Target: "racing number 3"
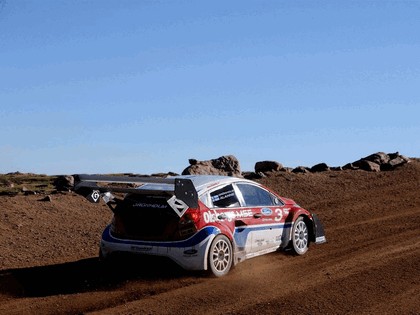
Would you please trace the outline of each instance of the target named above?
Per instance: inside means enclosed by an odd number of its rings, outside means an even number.
[[[277,208],[278,209],[275,209],[276,216],[275,217],[275,221],[280,221],[282,220],[283,214],[281,209]]]

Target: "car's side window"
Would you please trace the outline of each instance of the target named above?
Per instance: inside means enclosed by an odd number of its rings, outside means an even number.
[[[215,190],[210,193],[210,197],[213,204],[213,207],[218,208],[225,208],[230,207],[239,206],[239,202],[233,187],[232,184],[230,184],[219,189]]]
[[[280,205],[281,203],[277,198],[267,191],[257,186],[244,183],[238,183],[237,186],[241,193],[243,197],[246,207],[255,206],[269,206]]]

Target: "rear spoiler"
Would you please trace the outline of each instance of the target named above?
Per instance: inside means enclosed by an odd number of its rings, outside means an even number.
[[[111,192],[127,193],[145,195],[165,195],[173,196],[167,202],[181,218],[188,208],[198,208],[198,196],[195,187],[190,179],[182,178],[165,178],[151,177],[129,176],[117,176],[97,175],[77,174],[72,176],[74,177],[74,191],[84,196],[91,202],[98,203],[102,196],[106,203],[113,199]],[[135,188],[129,188],[114,186],[111,184],[136,184],[141,186]],[[157,189],[140,188],[146,184],[163,184]],[[100,183],[108,183],[112,185],[100,185]]]

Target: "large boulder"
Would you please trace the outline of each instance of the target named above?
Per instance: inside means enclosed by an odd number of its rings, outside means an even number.
[[[256,163],[254,169],[255,169],[255,173],[258,173],[275,172],[279,171],[283,169],[283,165],[281,163],[274,161],[261,161]]]
[[[330,169],[326,163],[320,163],[318,164],[317,164],[311,167],[310,171],[313,172],[322,172],[329,171]]]
[[[361,159],[362,160],[364,160],[376,163],[376,164],[380,165],[388,163],[390,159],[389,155],[383,152],[377,152]]]
[[[360,160],[353,163],[353,164],[360,169],[367,171],[378,172],[382,169],[381,168],[379,164],[366,160]]]
[[[228,155],[226,156],[222,156],[216,159],[209,160],[203,161],[199,161],[195,159],[190,159],[189,161],[190,165],[182,172],[182,175],[224,175],[238,177],[242,177],[239,162],[233,155]]]

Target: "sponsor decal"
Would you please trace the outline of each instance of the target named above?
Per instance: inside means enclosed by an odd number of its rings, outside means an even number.
[[[184,201],[177,199],[175,195],[168,199],[167,202],[180,218],[188,209],[188,206]]]
[[[219,182],[216,182],[207,186],[207,189],[209,189],[218,185],[219,185]]]
[[[252,217],[253,215],[252,210],[236,210],[238,211],[227,212],[230,213],[233,218],[243,218]]]
[[[221,220],[218,219],[218,215],[217,212],[204,212],[203,215],[204,221],[207,223],[213,222],[217,222]]]
[[[212,201],[215,202],[226,199],[227,198],[234,196],[234,192],[233,190],[229,190],[231,191],[222,192],[217,195],[211,196]]]
[[[93,190],[91,194],[88,198],[89,201],[90,199],[90,201],[95,203],[99,202],[100,196],[100,192],[97,190]]]
[[[272,214],[272,210],[268,208],[262,208],[261,211],[262,214],[266,216],[268,216]]]
[[[213,212],[204,212],[203,214],[203,218],[206,223],[217,222],[224,220],[222,218],[222,220],[218,218],[220,214],[224,214],[227,220],[230,222],[235,219],[242,218],[252,217],[254,215],[253,214],[252,210],[248,209],[244,210],[239,210],[233,211],[221,212],[219,213],[215,211]]]
[[[163,204],[154,204],[141,202],[137,202],[132,205],[133,207],[148,208],[154,208],[163,209],[167,208],[167,205]]]

